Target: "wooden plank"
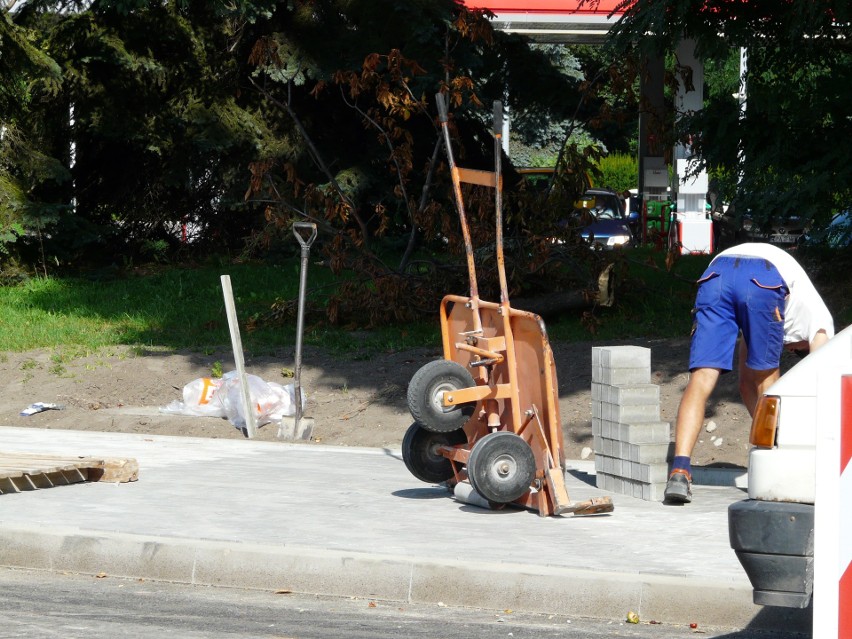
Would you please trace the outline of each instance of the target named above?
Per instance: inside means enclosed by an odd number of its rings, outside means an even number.
[[[0,494],[13,493],[20,492],[15,483],[11,478],[0,477]]]
[[[66,464],[58,465],[54,463],[50,465],[46,462],[39,464],[28,461],[20,463],[0,461],[0,472],[30,474],[36,473],[51,472],[72,471],[79,467],[74,464]]]
[[[110,482],[119,483],[133,482],[138,480],[139,466],[137,461],[132,458],[113,458],[103,460],[96,466],[89,468],[89,477],[90,481]]]
[[[73,467],[68,469],[61,469],[56,473],[45,473],[52,477],[54,475],[61,476],[69,483],[76,483],[86,481],[88,478],[88,470],[84,468],[80,469],[80,468]]]
[[[0,461],[5,462],[17,463],[24,462],[51,463],[58,463],[63,465],[74,464],[80,462],[84,462],[89,463],[99,458],[88,456],[75,456],[49,455],[30,453],[0,451]]]
[[[56,484],[49,476],[42,473],[37,474],[25,475],[24,477],[30,484],[31,488],[27,488],[30,490],[49,488],[56,486]]]
[[[138,480],[139,466],[134,458],[107,458],[62,456],[6,451],[0,451],[0,494],[92,481],[125,483]]]
[[[490,171],[486,171],[474,169],[457,168],[457,170],[460,181],[471,184],[495,188],[497,183],[496,173]]]

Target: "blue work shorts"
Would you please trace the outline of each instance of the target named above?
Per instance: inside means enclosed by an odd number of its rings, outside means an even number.
[[[730,371],[734,366],[736,341],[741,331],[748,350],[746,365],[753,370],[767,370],[779,367],[783,346],[785,301],[789,289],[775,266],[764,258],[723,256],[714,260],[698,281],[699,286],[693,311],[694,317],[689,366],[691,371],[697,368],[707,367]]]

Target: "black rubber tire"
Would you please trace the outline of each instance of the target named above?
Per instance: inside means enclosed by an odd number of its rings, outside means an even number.
[[[476,402],[472,402],[447,408],[442,406],[442,392],[474,387],[475,383],[471,374],[465,367],[453,361],[447,360],[436,360],[425,365],[416,372],[409,383],[407,394],[407,399],[410,412],[414,420],[431,432],[444,433],[454,431],[462,427],[474,413]]]
[[[456,445],[465,443],[467,439],[466,433],[461,429],[447,433],[436,433],[423,428],[419,423],[414,423],[407,430],[402,442],[402,456],[407,469],[417,478],[427,483],[440,483],[450,479],[454,476],[451,461],[435,451],[438,445]]]
[[[467,470],[470,482],[476,492],[485,499],[493,504],[506,504],[516,500],[528,492],[535,477],[536,467],[535,458],[532,450],[525,440],[512,432],[498,431],[485,436],[474,445],[467,463]]]

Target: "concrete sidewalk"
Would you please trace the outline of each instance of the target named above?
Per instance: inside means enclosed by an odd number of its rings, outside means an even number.
[[[522,510],[488,511],[456,502],[444,488],[421,483],[404,468],[399,451],[277,443],[0,427],[0,451],[134,458],[140,463],[139,481],[126,484],[87,483],[0,496],[0,565],[247,588],[286,589],[298,592],[619,619],[632,609],[644,620],[738,628],[807,626],[803,615],[782,610],[768,616],[752,603],[751,586],[728,543],[727,505],[746,496],[734,486],[695,486],[693,505],[672,507],[613,494],[615,512],[603,516],[547,518]],[[592,463],[571,461],[567,479],[569,495],[575,502],[608,493],[595,489]]]

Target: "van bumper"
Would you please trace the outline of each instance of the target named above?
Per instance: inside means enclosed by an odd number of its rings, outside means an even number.
[[[729,535],[730,543],[753,586],[753,600],[755,604],[799,608],[806,608],[811,600],[813,585],[814,506],[810,504],[766,501],[749,499],[731,504],[728,511]]]

